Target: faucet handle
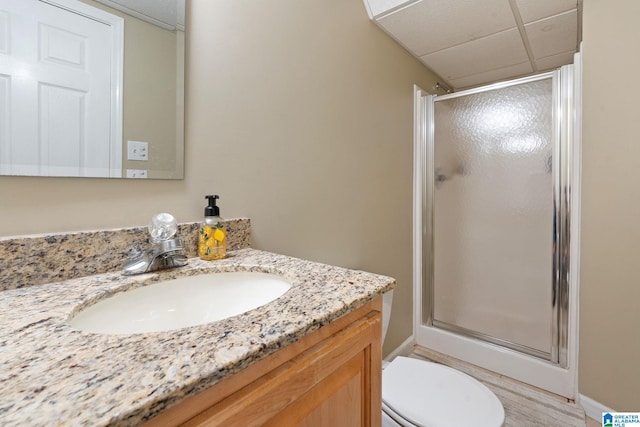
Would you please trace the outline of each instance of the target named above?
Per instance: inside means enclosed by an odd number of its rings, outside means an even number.
[[[166,241],[172,238],[175,234],[177,230],[177,221],[170,213],[160,213],[153,216],[148,226],[148,228],[151,238],[151,243],[156,243]]]

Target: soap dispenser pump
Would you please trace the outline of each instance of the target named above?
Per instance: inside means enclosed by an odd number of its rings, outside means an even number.
[[[226,229],[220,216],[220,210],[215,201],[220,197],[217,195],[208,195],[204,198],[208,200],[208,205],[204,210],[204,220],[199,230],[198,243],[198,254],[201,259],[206,260],[215,260],[224,258],[226,255]]]

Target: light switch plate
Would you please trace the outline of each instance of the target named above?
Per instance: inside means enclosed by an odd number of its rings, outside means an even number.
[[[127,169],[127,178],[140,178],[144,179],[147,178],[147,170],[133,169]]]
[[[129,160],[148,161],[148,142],[136,141],[127,141],[127,159]]]

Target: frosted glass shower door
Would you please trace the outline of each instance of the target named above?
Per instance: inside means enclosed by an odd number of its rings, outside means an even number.
[[[442,328],[498,344],[549,360],[553,344],[552,324],[554,317],[552,312],[554,255],[554,202],[553,81],[551,77],[457,97],[436,98],[434,103],[433,170],[433,325]]]

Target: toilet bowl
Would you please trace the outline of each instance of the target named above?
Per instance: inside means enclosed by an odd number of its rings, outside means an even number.
[[[384,366],[382,376],[382,427],[389,427],[501,427],[504,423],[504,408],[494,393],[481,383],[468,375],[452,368],[439,364],[422,360],[399,356]],[[383,339],[386,334],[390,313],[393,290],[383,295]]]

